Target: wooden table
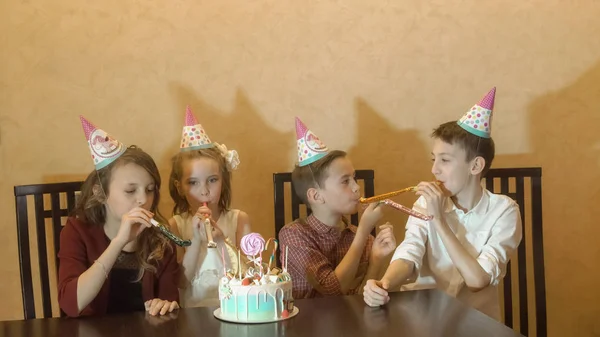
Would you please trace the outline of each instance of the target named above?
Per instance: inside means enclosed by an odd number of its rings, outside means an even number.
[[[29,337],[70,336],[90,337],[117,336],[129,337],[158,336],[172,337],[185,336],[225,336],[238,337],[253,336],[260,337],[283,336],[289,337],[298,336],[392,336],[396,337],[405,336],[417,337],[422,336],[471,336],[475,337],[490,336],[498,337],[507,336],[521,336],[511,329],[437,290],[418,291],[391,293],[391,303],[381,308],[371,308],[365,305],[361,296],[349,296],[302,300],[297,300],[296,305],[300,310],[298,315],[290,319],[276,323],[260,324],[238,324],[222,322],[213,317],[214,308],[195,308],[183,309],[166,317],[153,317],[141,312],[75,319],[61,318],[0,322],[0,336],[25,336]]]

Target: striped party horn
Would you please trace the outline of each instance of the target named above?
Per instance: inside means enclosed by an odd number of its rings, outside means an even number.
[[[359,201],[361,203],[366,204],[385,200],[404,193],[409,192],[415,192],[417,188],[417,186],[412,186],[403,189],[378,195],[372,197],[364,198],[360,198]],[[435,183],[440,187],[441,183],[437,181]]]
[[[269,259],[268,268],[267,272],[268,274],[271,270],[271,267],[273,262],[275,258],[275,256],[278,246],[278,241],[274,238],[269,238],[266,243],[264,249],[264,251],[267,251],[269,244],[271,241],[273,244],[273,249]]]
[[[413,209],[407,207],[388,199],[385,200],[381,202],[395,209],[405,213],[409,215],[423,220],[426,221],[433,219],[433,216],[428,216],[416,211]]]

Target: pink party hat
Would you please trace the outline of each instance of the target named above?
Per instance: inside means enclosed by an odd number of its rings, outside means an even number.
[[[299,166],[305,166],[314,162],[324,157],[328,152],[328,148],[313,132],[309,130],[303,122],[296,116],[296,128],[297,140],[298,158]]]
[[[477,136],[484,138],[491,138],[491,126],[493,114],[493,110],[495,99],[496,88],[494,86],[479,103],[475,105],[467,112],[463,116],[457,123],[465,130]]]
[[[187,106],[186,109],[185,125],[182,132],[182,138],[180,148],[181,151],[185,151],[209,148],[215,147],[211,141],[201,125],[198,123],[189,106]]]
[[[96,170],[102,169],[111,163],[119,157],[125,152],[126,148],[122,143],[112,137],[107,133],[101,129],[98,128],[82,116],[80,115],[81,122],[85,136],[88,142],[88,144]]]

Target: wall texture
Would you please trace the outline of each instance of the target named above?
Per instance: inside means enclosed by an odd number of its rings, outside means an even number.
[[[168,159],[177,149],[186,104],[190,104],[211,138],[239,151],[243,163],[234,178],[234,205],[250,213],[255,229],[265,235],[273,234],[272,172],[290,171],[295,160],[294,116],[299,116],[329,147],[348,150],[357,168],[375,168],[377,193],[430,178],[428,132],[439,123],[458,117],[495,85],[498,89],[493,134],[499,151],[494,167],[543,166],[543,186],[548,320],[550,336],[591,336],[600,334],[600,292],[598,288],[599,230],[600,131],[600,6],[596,0],[570,1],[545,0],[489,2],[475,1],[303,1],[139,1],[5,0],[0,5],[0,209],[6,220],[0,224],[0,252],[6,261],[0,266],[0,319],[21,319],[20,285],[12,186],[83,178],[93,168],[77,116],[81,114],[125,143],[140,145],[155,157],[164,175],[170,171]],[[398,239],[402,238],[404,217],[391,211],[386,214],[397,226]],[[163,212],[171,207],[164,187]],[[407,196],[400,200],[408,204],[415,198]]]

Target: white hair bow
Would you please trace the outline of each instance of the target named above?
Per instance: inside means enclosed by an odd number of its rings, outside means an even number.
[[[231,171],[236,170],[238,166],[240,163],[239,157],[237,151],[233,150],[228,150],[226,146],[224,144],[214,143],[216,147],[221,153],[222,155],[225,159],[227,163],[228,170]]]

